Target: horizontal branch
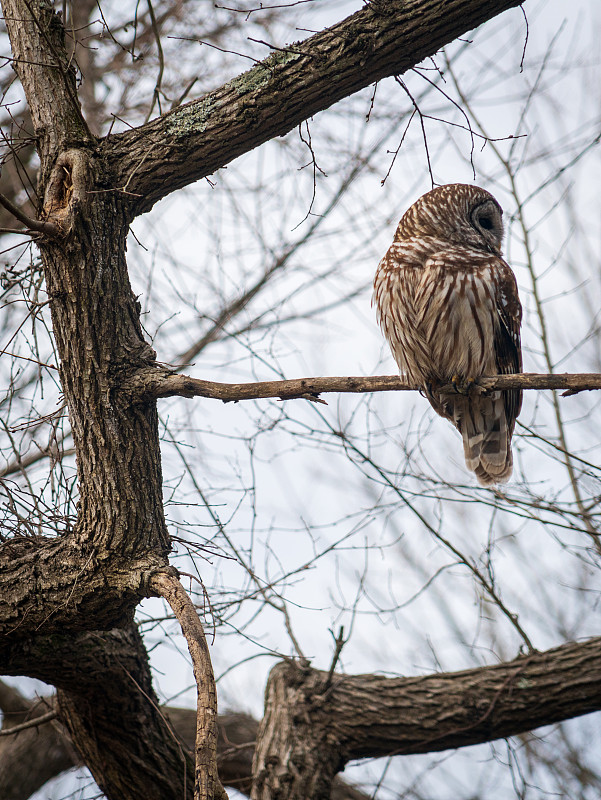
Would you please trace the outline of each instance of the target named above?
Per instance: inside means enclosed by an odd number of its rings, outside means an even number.
[[[328,673],[286,662],[279,663],[271,672],[266,692],[265,715],[260,727],[254,766],[256,800],[269,799],[274,786],[291,785],[290,797],[316,800],[326,796],[334,773],[355,759],[440,751],[487,742],[521,733],[601,709],[601,637],[583,643],[569,644],[544,652],[523,656],[509,662],[459,672],[407,678],[393,678],[376,675],[335,675],[331,686]]]
[[[266,398],[291,399],[302,398],[319,402],[319,396],[324,393],[366,393],[390,391],[417,391],[421,388],[412,384],[397,376],[363,376],[301,378],[288,380],[247,383],[222,383],[156,371],[139,373],[124,389],[131,395],[138,398],[161,398],[174,396],[211,398],[229,402]],[[601,389],[601,374],[563,374],[553,375],[530,373],[513,374],[479,378],[476,385],[487,391],[512,389],[537,390],[564,390],[564,395],[568,396],[583,391]],[[453,385],[448,385],[448,391],[453,391]]]
[[[443,46],[507,9],[520,5],[523,0],[372,0],[360,10],[339,23],[288,48],[275,49],[269,57],[204,97],[181,106],[140,127],[108,137],[103,152],[117,177],[117,187],[130,197],[134,214],[148,211],[157,201],[171,192],[213,173],[236,158],[275,137],[288,133],[303,121],[344,98],[385,77],[402,73],[434,54]]]

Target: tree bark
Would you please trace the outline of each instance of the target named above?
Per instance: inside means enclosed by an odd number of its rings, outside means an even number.
[[[0,666],[4,674],[29,675],[57,687],[59,719],[65,727],[82,762],[88,766],[97,784],[110,800],[179,800],[186,795],[191,799],[194,791],[194,762],[187,747],[173,731],[161,710],[153,689],[147,654],[137,628],[131,627],[106,633],[57,634],[27,642],[6,637],[0,650]]]
[[[75,81],[65,53],[60,20],[46,0],[3,0],[3,9],[14,56],[14,64],[26,95],[39,144],[41,184],[45,219],[60,228],[62,239],[40,238],[39,243],[52,315],[62,388],[68,408],[77,461],[79,497],[77,521],[65,520],[64,535],[58,539],[26,538],[11,540],[0,548],[0,629],[4,634],[0,648],[6,671],[36,677],[47,671],[46,680],[59,688],[60,714],[79,753],[107,797],[166,800],[194,794],[194,765],[159,711],[140,641],[130,648],[129,659],[103,639],[101,648],[94,647],[98,632],[79,638],[70,632],[130,625],[138,600],[153,593],[148,582],[158,570],[166,569],[170,544],[164,518],[156,402],[131,404],[119,387],[138,370],[154,364],[155,354],[143,338],[137,301],[131,290],[124,254],[129,221],[121,196],[106,190],[106,168],[81,115],[75,92]],[[111,682],[90,679],[101,669]]]
[[[305,120],[340,100],[385,77],[405,72],[459,36],[508,9],[520,5],[520,0],[371,0],[364,8],[336,25],[301,42],[279,49],[254,67],[203,98],[184,105],[140,127],[111,137],[105,144],[105,153],[115,175],[114,188],[128,193],[133,214],[145,212],[167,194],[213,173],[236,158],[275,137],[284,135]]]
[[[0,650],[0,668],[4,674],[22,674],[25,670],[34,677],[59,687],[60,706],[53,697],[44,703],[27,701],[0,681],[0,707],[8,724],[39,716],[51,707],[59,708],[64,727],[57,721],[0,739],[0,800],[25,800],[48,780],[62,771],[86,763],[109,797],[122,798],[185,797],[191,797],[194,788],[193,759],[196,735],[196,712],[191,709],[160,707],[153,691],[146,650],[136,628],[132,626],[127,630],[115,630],[111,632],[39,638],[34,645],[15,643]],[[250,794],[252,760],[259,723],[246,714],[229,713],[217,717],[217,741],[219,773],[222,783]],[[368,800],[367,796],[340,780],[336,780],[332,800]]]
[[[259,729],[254,769],[256,798],[288,797],[294,800],[328,797],[334,774],[352,759],[437,751],[490,741],[601,709],[601,638],[520,657],[511,662],[453,673],[406,678],[386,678],[374,675],[334,675],[329,686],[327,673],[285,662],[273,668],[266,692],[266,715]],[[21,675],[24,668],[41,680],[70,688],[61,692],[62,716],[78,743],[86,742],[85,761],[96,777],[95,764],[110,784],[108,797],[155,797],[150,779],[159,780],[166,797],[182,797],[184,762],[192,767],[189,752],[194,743],[196,723],[194,710],[159,709],[151,685],[146,653],[135,627],[127,631],[50,638],[33,646],[14,645],[0,652],[0,666],[3,671]],[[239,748],[255,739],[257,723],[245,716],[225,715],[218,719],[221,781],[248,793],[250,786],[250,748]],[[361,800],[361,794],[337,780],[331,798]],[[134,787],[121,777],[122,773],[138,779]],[[188,772],[188,791],[192,792],[192,775]]]
[[[59,724],[55,721],[22,731],[15,735],[1,736],[0,741],[0,800],[25,800],[53,777],[74,766],[74,750]],[[4,716],[2,731],[8,731],[12,725],[34,720],[56,706],[56,696],[40,701],[28,701],[14,689],[0,681],[0,708]]]
[[[14,65],[25,91],[39,145],[41,184],[45,217],[62,231],[62,239],[41,238],[39,244],[49,297],[63,393],[67,404],[77,457],[79,508],[74,530],[66,520],[63,540],[15,541],[0,548],[0,630],[19,637],[35,632],[109,628],[129,621],[140,598],[149,594],[147,583],[154,571],[166,566],[169,543],[162,506],[162,484],[156,403],[130,404],[123,397],[119,387],[130,375],[154,362],[155,353],[144,340],[139,320],[139,307],[130,287],[125,258],[128,221],[120,196],[97,190],[103,186],[103,168],[77,102],[74,75],[65,54],[63,30],[50,5],[42,0],[3,0],[2,6],[14,56]]]
[[[265,715],[260,726],[253,770],[252,800],[274,800],[283,796],[290,800],[318,800],[329,797],[333,777],[349,760],[444,750],[491,741],[601,709],[601,637],[579,644],[569,644],[544,652],[521,656],[511,662],[453,673],[410,678],[388,678],[375,675],[334,675],[330,683],[328,673],[284,661],[273,667],[266,690]]]

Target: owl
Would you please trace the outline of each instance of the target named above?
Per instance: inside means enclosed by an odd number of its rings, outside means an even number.
[[[515,276],[501,254],[503,234],[502,208],[490,193],[474,185],[452,184],[436,188],[419,198],[402,217],[391,246],[379,265],[375,276],[373,300],[380,325],[396,362],[409,381],[421,387],[436,412],[453,423],[462,436],[466,464],[483,486],[507,481],[512,473],[511,438],[522,401],[522,390],[484,392],[476,384],[478,377],[522,372],[520,339],[521,309]]]

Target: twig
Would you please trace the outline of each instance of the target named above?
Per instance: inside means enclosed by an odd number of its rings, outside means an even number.
[[[7,198],[2,194],[0,194],[0,204],[29,230],[36,231],[57,238],[62,235],[62,231],[56,224],[49,222],[31,218],[22,211]]]
[[[298,49],[292,48],[288,46],[283,48],[276,46],[264,40],[256,39],[252,37],[248,37],[249,40],[266,46],[272,50],[281,52],[286,53],[291,53],[312,58],[317,58],[316,54],[308,52]]]
[[[344,626],[341,626],[337,638],[332,630],[330,631],[335,643],[335,648],[332,660],[324,688],[328,689],[331,686],[335,669],[340,657],[343,648],[347,641],[344,637]]]
[[[152,102],[144,123],[146,123],[150,120],[155,104],[158,103],[159,111],[159,115],[161,111],[160,97],[162,80],[164,71],[164,56],[159,32],[157,22],[151,0],[147,0],[151,23],[152,30],[156,41],[159,64],[159,70],[155,87],[154,89]]]
[[[0,730],[0,736],[7,736],[15,734],[21,731],[39,726],[48,722],[56,718],[58,713],[54,710],[51,710],[45,714],[25,722]]]
[[[217,772],[217,702],[214,676],[209,651],[202,624],[191,600],[176,576],[165,572],[158,572],[150,580],[150,587],[169,604],[180,624],[190,652],[197,689],[197,718],[195,752],[195,800],[227,800],[227,795],[220,783]]]
[[[428,144],[425,126],[425,116],[422,112],[416,100],[412,95],[404,81],[398,76],[398,75],[395,76],[395,80],[403,89],[409,98],[414,107],[415,110],[419,117],[425,151],[426,159],[432,187],[436,186],[434,179]]]

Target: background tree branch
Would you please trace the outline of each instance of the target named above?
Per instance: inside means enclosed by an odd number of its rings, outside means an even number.
[[[270,56],[212,93],[184,105],[140,127],[109,137],[102,145],[103,154],[112,166],[114,188],[127,193],[134,215],[148,211],[161,197],[211,174],[245,152],[289,131],[305,120],[340,100],[385,77],[405,72],[459,36],[506,10],[521,5],[519,0],[373,0],[360,11],[322,32],[282,49],[276,47]]]

